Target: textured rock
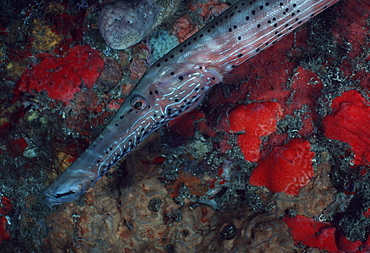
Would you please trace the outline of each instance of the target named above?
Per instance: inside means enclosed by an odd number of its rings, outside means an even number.
[[[143,0],[136,3],[134,2],[130,3],[122,1],[115,2],[114,4],[105,6],[100,13],[98,23],[100,31],[107,44],[114,49],[124,49],[133,45],[139,42],[153,31],[158,25],[162,23],[165,18],[173,14],[177,10],[180,0],[158,0],[154,1],[150,0]]]

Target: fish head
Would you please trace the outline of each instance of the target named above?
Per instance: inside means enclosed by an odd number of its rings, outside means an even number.
[[[125,100],[112,120],[98,137],[78,159],[51,184],[42,192],[46,197],[46,201],[49,206],[60,204],[64,202],[71,202],[76,200],[102,177],[114,164],[138,145],[141,141],[167,122],[190,110],[199,104],[206,91],[209,87],[208,85],[221,80],[218,76],[217,72],[211,68],[200,68],[200,71],[193,71],[194,66],[188,65],[180,69],[176,75],[170,67],[157,68],[146,73]]]

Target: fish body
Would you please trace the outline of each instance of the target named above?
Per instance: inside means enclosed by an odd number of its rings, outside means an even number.
[[[209,88],[222,81],[224,76],[234,68],[275,43],[287,34],[339,0],[281,0],[247,1],[243,0],[236,3],[207,25],[168,53],[149,68],[136,86],[128,96],[110,123],[99,136],[75,162],[52,183],[43,192],[49,205],[54,205],[75,200],[95,183],[119,160],[133,149],[145,138],[167,122],[192,109],[198,105]]]

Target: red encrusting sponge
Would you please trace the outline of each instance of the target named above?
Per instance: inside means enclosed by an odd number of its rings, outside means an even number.
[[[277,103],[272,101],[266,101],[268,102],[255,103],[244,105],[239,105],[233,108],[229,114],[228,118],[231,131],[235,133],[240,132],[244,132],[238,136],[238,143],[247,161],[256,162],[260,159],[260,147],[262,143],[261,137],[266,136],[276,131],[276,127],[277,121],[281,118],[282,114],[281,106]]]
[[[329,251],[330,252],[335,253],[341,253],[336,244],[336,228],[329,223],[323,222],[319,222],[301,215],[297,215],[296,217],[290,217],[289,215],[285,215],[283,220],[288,226],[291,230],[292,235],[296,244],[302,244],[307,246]]]
[[[298,195],[301,188],[308,183],[314,174],[312,164],[312,160],[315,154],[314,152],[310,151],[310,143],[304,139],[294,138],[289,141],[288,143],[281,147],[274,148],[272,152],[262,160],[261,160],[253,171],[249,181],[251,185],[267,187],[271,192],[285,192],[292,195]]]
[[[10,199],[4,196],[0,196],[0,245],[2,241],[9,241],[11,238],[10,232],[6,230],[8,220],[7,219],[6,215],[8,215],[13,208],[13,205]]]
[[[50,98],[66,102],[73,99],[75,93],[79,92],[81,89],[81,84],[84,83],[88,89],[92,87],[100,75],[101,70],[104,68],[104,62],[100,57],[98,51],[87,46],[82,46],[78,45],[69,49],[69,53],[64,57],[55,57],[47,53],[37,56],[42,59],[41,63],[27,70],[23,73],[18,87],[20,91],[31,93],[33,91],[40,92],[45,90]]]
[[[369,163],[370,159],[370,132],[369,128],[370,124],[370,104],[357,90],[350,90],[345,92],[340,96],[336,98],[332,101],[332,113],[324,117],[323,124],[325,136],[331,139],[334,139],[348,143],[352,148],[355,154],[354,163],[355,165],[359,165]]]

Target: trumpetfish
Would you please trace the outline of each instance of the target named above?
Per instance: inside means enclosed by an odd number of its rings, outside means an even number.
[[[234,4],[203,28],[173,49],[147,69],[143,76],[128,96],[111,121],[93,143],[83,152],[81,156],[52,183],[43,190],[48,206],[74,201],[91,187],[119,160],[133,149],[144,139],[167,122],[191,110],[197,106],[205,95],[206,91],[216,84],[222,82],[224,76],[234,68],[272,45],[322,11],[340,0],[241,0]]]

